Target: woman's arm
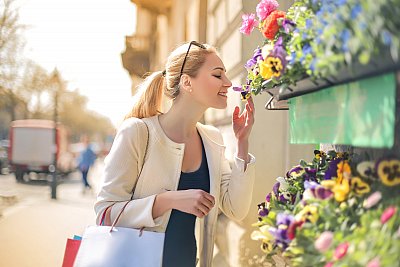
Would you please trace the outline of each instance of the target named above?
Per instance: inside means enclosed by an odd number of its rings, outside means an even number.
[[[249,138],[254,121],[254,103],[250,97],[243,113],[239,115],[239,107],[235,108],[232,118],[233,129],[237,140],[237,154],[234,161],[235,167],[232,171],[229,164],[223,155],[222,160],[222,171],[220,197],[220,208],[227,216],[233,219],[242,220],[247,214],[250,207],[252,196],[254,180],[255,179],[254,166],[255,158],[248,153],[249,142]]]
[[[236,106],[232,116],[232,122],[233,128],[237,142],[237,158],[244,160],[246,164],[249,163],[248,149],[249,143],[249,138],[255,119],[254,120],[255,111],[254,104],[251,96],[245,106],[245,111],[239,115],[240,111],[239,107]]]
[[[113,206],[107,211],[106,224],[110,224],[118,215],[127,200],[131,202],[126,207],[118,222],[118,225],[135,228],[148,227],[153,227],[159,225],[161,221],[154,220],[152,216],[152,209],[156,195],[152,195],[144,198],[136,199],[131,201],[132,193],[137,180],[138,172],[142,165],[142,158],[145,150],[144,143],[144,128],[138,128],[146,126],[138,119],[132,118],[125,121],[119,129],[109,153],[105,160],[103,178],[103,182],[95,205],[95,209],[97,216],[97,223],[99,224],[104,212],[108,207]]]

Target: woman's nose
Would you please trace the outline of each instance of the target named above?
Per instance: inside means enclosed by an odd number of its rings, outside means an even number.
[[[231,87],[232,85],[232,83],[227,77],[224,82],[224,86],[227,87]]]

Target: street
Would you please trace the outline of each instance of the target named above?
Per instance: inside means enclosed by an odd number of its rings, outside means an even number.
[[[57,187],[57,200],[51,199],[51,190],[50,183],[43,181],[33,181],[25,183],[17,183],[13,174],[0,175],[0,266],[11,267],[50,267],[61,266],[67,238],[71,238],[75,235],[81,235],[86,226],[95,224],[95,215],[93,207],[102,170],[102,160],[99,158],[89,173],[89,180],[93,187],[92,191],[83,193],[80,172],[74,172]]]

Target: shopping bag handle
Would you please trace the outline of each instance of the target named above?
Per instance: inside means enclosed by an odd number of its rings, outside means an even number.
[[[147,140],[145,150],[144,152],[143,163],[142,167],[139,172],[137,181],[136,182],[138,181],[141,175],[146,157],[148,152],[149,140],[149,129],[147,125],[147,123],[142,120],[146,128],[147,136]],[[112,224],[110,230],[111,233],[113,229],[117,223],[122,213],[126,207],[133,198],[134,190],[136,186],[136,184],[135,184],[132,191],[131,199],[125,203],[118,215]],[[114,203],[106,208],[103,213],[102,216],[100,223],[100,225],[103,225],[107,211],[107,210],[113,206],[116,202],[114,202]],[[144,228],[143,226],[140,230],[140,235],[141,237]]]

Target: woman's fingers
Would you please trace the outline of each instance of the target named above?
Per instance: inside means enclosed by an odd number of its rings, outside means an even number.
[[[205,192],[204,196],[207,201],[211,204],[211,206],[212,208],[215,204],[215,198],[210,194]]]
[[[201,213],[201,215],[205,216],[209,213],[211,209],[206,206],[202,204],[201,204],[196,207]]]
[[[254,112],[255,111],[254,104],[252,97],[251,96],[248,100],[248,103],[250,107],[252,112]]]
[[[239,116],[240,108],[237,106],[236,106],[233,113],[233,120],[235,120],[239,118]]]

